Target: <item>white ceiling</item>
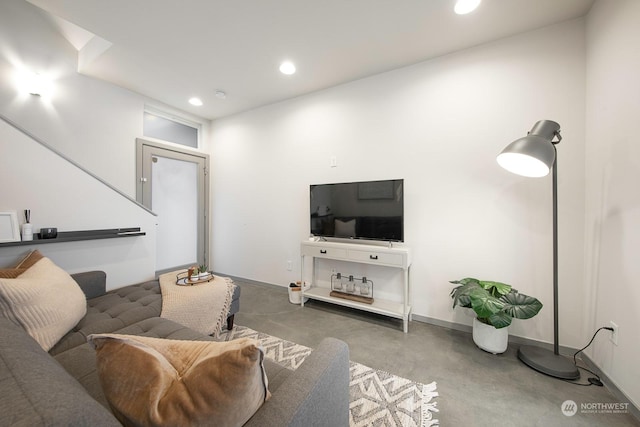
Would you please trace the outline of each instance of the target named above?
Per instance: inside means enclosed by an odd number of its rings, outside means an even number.
[[[412,64],[500,38],[583,16],[588,12],[594,0],[483,0],[479,8],[469,15],[459,16],[453,13],[454,0],[108,0],[27,0],[58,18],[54,21],[74,46],[80,50],[80,72],[115,84],[208,119],[215,119]],[[286,59],[293,61],[299,70],[291,77],[278,72],[279,63]],[[193,108],[187,101],[193,96],[201,97],[205,105]],[[228,96],[223,100],[215,96],[215,90],[223,90]]]

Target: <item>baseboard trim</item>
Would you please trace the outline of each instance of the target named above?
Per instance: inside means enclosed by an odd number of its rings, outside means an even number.
[[[418,315],[413,314],[413,319],[421,322],[454,330],[465,332],[472,333],[472,326],[455,323]],[[553,344],[544,342],[522,337],[515,336],[510,334],[509,337],[509,343],[535,346],[544,348],[553,351]],[[571,356],[578,350],[573,348],[560,345],[558,349],[562,355]]]
[[[640,420],[640,410],[616,385],[586,354],[582,353],[579,359],[583,361],[589,369],[596,373],[601,379],[609,391],[621,402],[629,403],[629,411],[636,419]],[[419,315],[413,314],[412,320],[432,325],[449,329],[468,333],[472,334],[472,326],[437,319]],[[530,345],[544,348],[553,351],[553,344],[527,338],[509,335],[509,343],[524,345]],[[235,276],[231,275],[213,272],[215,275],[226,276],[234,280],[260,286],[265,286],[286,291],[286,287],[282,285],[273,284]],[[559,350],[562,355],[572,358],[574,353],[579,349],[563,346],[559,346]]]
[[[260,286],[265,286],[270,287],[275,289],[284,290],[284,292],[287,292],[287,287],[282,285],[274,284],[241,277],[223,273],[216,272],[212,272],[213,275],[230,278],[235,281],[238,281],[247,283]]]

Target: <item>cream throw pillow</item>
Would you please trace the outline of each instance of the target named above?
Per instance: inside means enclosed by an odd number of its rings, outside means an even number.
[[[53,263],[50,259],[43,257],[16,278],[0,278],[0,315],[7,318],[20,325],[36,340],[46,352],[50,349],[86,315],[86,299],[84,293],[70,275]]]
[[[98,371],[103,391],[116,417],[126,426],[200,426],[240,426],[246,423],[270,396],[267,379],[263,366],[263,352],[256,340],[244,338],[228,342],[196,341],[186,341],[114,334],[94,334],[87,338],[96,350]]]

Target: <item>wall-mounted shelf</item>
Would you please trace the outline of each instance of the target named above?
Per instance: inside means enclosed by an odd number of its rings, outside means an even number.
[[[36,245],[46,244],[90,240],[108,239],[138,236],[143,236],[147,234],[141,231],[140,227],[134,227],[132,228],[104,229],[100,230],[69,231],[65,232],[58,232],[57,237],[50,239],[41,239],[39,233],[34,234],[34,240],[30,241],[21,241],[0,243],[0,247]]]

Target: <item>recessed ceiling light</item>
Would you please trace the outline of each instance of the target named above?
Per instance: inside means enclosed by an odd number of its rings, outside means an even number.
[[[216,90],[215,92],[215,96],[219,99],[226,99],[226,93],[224,91],[220,90]]]
[[[295,73],[296,72],[296,68],[294,64],[288,61],[286,61],[281,64],[279,68],[280,72],[281,72],[286,75],[291,75]]]
[[[202,106],[203,104],[202,100],[201,99],[196,97],[191,97],[188,102],[192,105],[197,106]]]
[[[467,14],[473,11],[478,7],[482,0],[457,0],[454,9],[455,13],[461,15]]]

